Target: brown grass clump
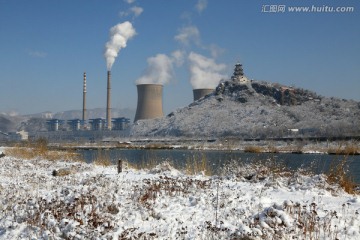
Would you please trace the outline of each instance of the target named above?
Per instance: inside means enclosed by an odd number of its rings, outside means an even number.
[[[337,184],[342,188],[348,193],[350,194],[354,194],[356,193],[355,189],[357,185],[356,184],[353,180],[353,178],[348,174],[347,167],[347,157],[344,157],[340,162],[336,163],[334,162],[332,163],[328,173],[326,174],[327,176],[327,180],[329,184]]]
[[[268,152],[271,153],[279,153],[279,149],[275,146],[273,145],[269,145],[267,149]]]
[[[360,147],[355,144],[349,144],[345,146],[343,150],[343,154],[348,155],[353,155],[360,154]]]
[[[167,145],[158,143],[150,143],[152,144],[148,144],[143,147],[146,149],[171,149],[171,147]]]
[[[72,169],[68,168],[61,168],[63,169],[53,170],[52,175],[53,176],[66,176],[74,173],[74,171]]]
[[[187,175],[195,175],[201,173],[202,173],[208,176],[212,175],[212,172],[207,162],[207,160],[205,154],[201,154],[201,156],[194,155],[193,157],[187,159],[186,162],[185,171]]]
[[[48,149],[48,144],[46,139],[41,138],[35,141],[30,141],[22,144],[18,144],[11,148],[6,148],[6,155],[22,159],[27,159],[27,160],[36,158],[41,157],[41,158],[54,161],[54,160],[77,161],[83,161],[79,154],[78,154],[73,151],[53,151]]]
[[[356,155],[360,154],[360,146],[354,142],[351,143],[349,143],[344,146],[343,147],[341,143],[338,147],[332,147],[327,150],[328,154],[341,155]]]
[[[94,163],[95,165],[104,166],[108,166],[113,165],[110,155],[108,151],[103,151],[105,150],[98,149],[97,155],[96,156],[96,160],[95,158]]]
[[[258,146],[247,146],[244,148],[244,152],[253,153],[262,153],[263,151],[264,150],[260,147]]]

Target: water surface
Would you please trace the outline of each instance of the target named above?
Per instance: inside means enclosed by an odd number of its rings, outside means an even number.
[[[130,163],[145,166],[149,164],[153,165],[165,161],[171,162],[176,168],[183,169],[186,165],[196,163],[201,165],[204,161],[213,174],[220,174],[222,168],[230,163],[270,162],[272,161],[276,164],[281,164],[286,168],[293,170],[301,168],[310,169],[315,173],[323,173],[329,171],[330,168],[341,161],[346,161],[346,165],[351,175],[356,183],[360,185],[360,155],[354,156],[333,155],[321,154],[305,154],[271,153],[245,153],[241,151],[225,151],[203,150],[152,150],[146,149],[142,150],[128,149],[112,149],[108,150],[81,150],[80,152],[84,157],[87,162],[92,162],[100,155],[110,159],[115,165],[119,159],[125,160]]]

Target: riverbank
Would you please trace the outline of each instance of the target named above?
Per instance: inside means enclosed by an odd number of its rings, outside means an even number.
[[[144,238],[149,239],[165,238],[170,239],[224,239],[235,238],[260,239],[290,239],[294,237],[301,239],[360,239],[360,195],[346,193],[339,185],[329,183],[325,175],[308,175],[304,172],[278,172],[265,166],[229,167],[222,176],[188,175],[173,168],[166,163],[147,169],[133,169],[125,164],[122,171],[119,175],[115,166],[106,167],[93,164],[67,161],[51,161],[39,158],[27,160],[6,156],[0,159],[0,207],[0,239],[30,238],[35,239],[89,239],[93,238],[116,239]],[[54,176],[54,170],[69,169],[65,176]]]
[[[360,155],[360,142],[355,140],[343,141],[323,141],[319,142],[313,141],[273,141],[271,140],[247,141],[235,139],[225,139],[221,140],[207,139],[209,140],[200,139],[196,140],[192,139],[143,139],[129,140],[123,141],[110,141],[110,140],[98,143],[87,143],[82,144],[72,143],[50,144],[48,148],[55,150],[88,150],[111,149],[177,149],[200,150],[233,151],[240,151],[256,153],[283,153],[306,154],[325,154],[348,155]]]

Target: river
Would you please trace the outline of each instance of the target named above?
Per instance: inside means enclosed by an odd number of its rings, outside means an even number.
[[[280,165],[288,169],[295,170],[300,168],[305,169],[311,169],[315,174],[327,172],[336,165],[341,162],[345,162],[346,168],[356,184],[360,184],[360,155],[350,156],[319,154],[302,154],[280,153],[245,153],[241,151],[226,151],[204,150],[154,150],[146,149],[142,150],[126,149],[111,149],[109,150],[79,150],[87,162],[92,162],[100,155],[111,160],[115,165],[119,159],[125,160],[132,164],[143,166],[152,165],[165,161],[172,163],[176,168],[183,169],[187,166],[195,163],[198,167],[202,164],[206,164],[207,168],[213,174],[221,174],[223,167],[231,164],[244,163],[265,163],[269,164]]]

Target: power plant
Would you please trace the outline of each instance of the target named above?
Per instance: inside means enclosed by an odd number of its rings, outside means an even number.
[[[194,89],[193,92],[194,101],[196,101],[205,96],[213,92],[215,90],[213,89],[205,88],[203,89]]]
[[[110,130],[111,130],[112,126],[111,128],[111,72],[109,71],[107,71],[107,100],[106,115],[107,129]]]
[[[82,119],[73,119],[66,121],[59,119],[52,119],[47,121],[49,131],[73,131],[86,130],[90,131],[111,130],[117,131],[118,130],[122,131],[128,128],[130,124],[130,118],[118,117],[112,119],[111,98],[111,71],[107,70],[107,88],[106,111],[106,118],[100,118],[88,119],[87,113],[89,114],[86,103],[87,85],[87,75],[85,71],[83,74],[83,94],[82,115]],[[138,84],[137,87],[138,99],[136,112],[134,122],[141,120],[158,118],[163,117],[163,104],[162,100],[163,96],[163,84],[146,83],[144,84]],[[193,99],[196,101],[212,93],[215,89],[211,88],[199,88],[197,89],[193,89]],[[247,78],[244,76],[242,66],[241,64],[237,63],[235,67],[234,75],[232,77],[232,81],[246,82]]]
[[[163,85],[157,84],[138,84],[137,87],[138,97],[137,108],[135,117],[134,122],[138,120],[145,119],[151,119],[161,117],[163,116],[163,114],[162,97]]]

